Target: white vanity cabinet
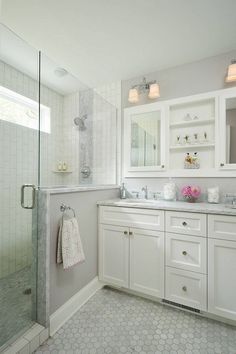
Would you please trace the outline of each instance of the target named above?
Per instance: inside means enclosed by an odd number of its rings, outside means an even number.
[[[161,203],[160,209],[150,208],[114,206],[99,206],[99,279],[106,284],[132,290],[136,292],[200,310],[227,319],[236,321],[236,216],[200,213],[196,211],[186,212],[171,210],[161,210]]]
[[[164,212],[157,210],[112,207],[100,206],[99,211],[99,279],[105,283],[138,291],[145,294],[163,298],[164,292]]]
[[[236,320],[236,216],[214,215],[209,215],[208,222],[209,226],[208,250],[209,248],[208,267],[209,276],[208,274],[208,311],[216,315],[224,317],[229,319]]]

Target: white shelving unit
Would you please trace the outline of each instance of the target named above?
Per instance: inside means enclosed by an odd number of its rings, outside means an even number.
[[[213,148],[215,147],[215,143],[204,143],[202,144],[190,144],[180,145],[176,145],[170,146],[170,150],[186,150],[190,149],[192,150],[196,149]]]
[[[200,126],[210,124],[214,124],[215,122],[215,118],[212,118],[208,119],[195,119],[187,121],[185,121],[175,122],[170,124],[170,128],[186,127],[193,126]]]
[[[200,166],[199,170],[215,168],[215,128],[216,106],[216,97],[205,97],[203,96],[191,99],[187,98],[183,98],[170,103],[168,108],[169,112],[169,165],[171,170],[183,170],[183,174],[186,170],[184,167],[184,161],[187,153],[191,154],[191,153],[196,152],[199,160]],[[182,143],[186,138],[190,139],[190,142]],[[194,175],[196,169],[187,169],[193,171]],[[192,143],[196,137],[197,143]],[[186,117],[192,117],[186,121]],[[180,144],[177,143],[179,138]],[[205,138],[208,141],[204,141]]]
[[[73,171],[68,170],[64,171],[60,171],[54,170],[51,172],[55,173],[64,174],[69,174],[73,172]]]

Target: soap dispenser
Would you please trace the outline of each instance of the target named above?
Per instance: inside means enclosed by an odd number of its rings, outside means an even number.
[[[123,182],[120,188],[120,199],[126,199],[126,190]]]

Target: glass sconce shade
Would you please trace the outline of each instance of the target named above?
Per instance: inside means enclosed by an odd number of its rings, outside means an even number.
[[[226,82],[231,82],[236,81],[236,62],[234,61],[231,62],[233,63],[228,66],[228,71],[226,79]]]
[[[138,90],[135,88],[131,89],[129,91],[128,101],[131,103],[137,103],[139,100],[138,94]]]
[[[158,84],[156,83],[150,85],[148,97],[151,99],[159,98],[160,96],[160,89]]]

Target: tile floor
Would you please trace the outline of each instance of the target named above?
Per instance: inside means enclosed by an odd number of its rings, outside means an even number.
[[[21,331],[25,328],[30,327],[33,323],[31,319],[32,317],[32,296],[23,294],[25,289],[30,288],[31,280],[31,269],[28,267],[1,279],[0,280],[0,346],[7,342],[11,338],[17,333]]]
[[[36,351],[37,354],[47,354],[51,353],[60,354],[80,353],[83,354],[99,354],[108,353],[112,354],[125,353],[131,353],[152,354],[156,353],[177,354],[191,354],[189,353],[213,354],[217,353],[224,354],[236,354],[236,328],[189,313],[134,296],[130,295],[114,290],[108,288],[104,288],[96,293],[58,332]]]

